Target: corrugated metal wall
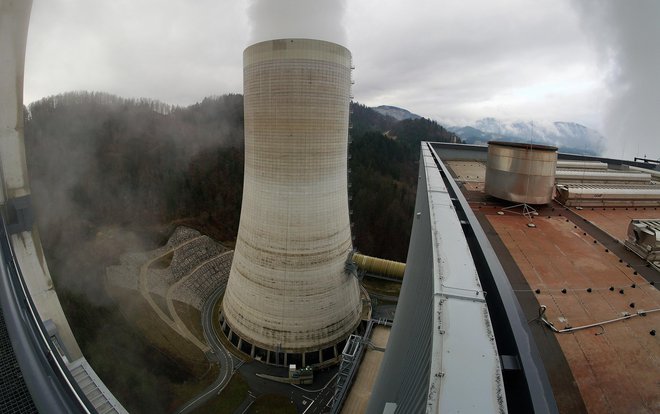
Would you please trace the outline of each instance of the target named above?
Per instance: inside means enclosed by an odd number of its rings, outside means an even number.
[[[397,406],[396,413],[420,413],[425,411],[428,393],[432,351],[433,313],[433,256],[428,194],[423,162],[420,162],[420,169],[414,219],[407,260],[407,264],[394,322],[387,346],[387,351],[383,359],[367,410],[368,414],[382,414],[386,402],[395,402]]]

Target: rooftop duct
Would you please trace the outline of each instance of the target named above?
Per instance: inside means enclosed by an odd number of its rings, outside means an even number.
[[[557,159],[557,147],[533,144],[490,141],[488,145],[488,152],[485,182],[485,191],[488,195],[516,203],[533,204],[548,204],[552,199]]]

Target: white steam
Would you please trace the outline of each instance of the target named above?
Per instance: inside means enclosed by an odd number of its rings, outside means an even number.
[[[267,40],[283,38],[308,38],[329,41],[346,46],[347,40],[345,25],[346,0],[251,0],[248,7],[248,14],[250,25],[249,43],[252,44]]]
[[[574,2],[585,28],[596,44],[600,55],[601,62],[608,70],[608,86],[611,96],[606,105],[604,116],[604,134],[608,139],[607,155],[616,157],[631,158],[635,156],[644,156],[655,159],[660,158],[660,117],[658,113],[660,106],[660,27],[660,1],[654,0],[621,1],[613,0],[584,0]]]

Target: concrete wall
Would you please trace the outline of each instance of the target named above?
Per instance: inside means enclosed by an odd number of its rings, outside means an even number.
[[[427,186],[426,167],[421,156],[419,171],[418,190],[416,194],[415,212],[404,277],[395,316],[386,351],[375,382],[367,410],[367,414],[379,414],[385,412],[386,404],[396,404],[397,413],[420,413],[425,412],[428,394],[433,343],[432,339],[433,325],[433,254],[432,229]]]
[[[232,330],[245,340],[264,349],[298,352],[318,350],[345,339],[359,322],[361,306],[357,279],[344,273],[344,264],[352,247],[347,195],[347,140],[351,76],[351,54],[346,48],[329,42],[304,39],[282,39],[263,42],[248,47],[244,53],[245,172],[242,210],[234,258],[223,306],[225,316]]]
[[[30,192],[25,155],[23,131],[23,84],[24,62],[28,26],[32,0],[0,0],[0,141],[1,181],[0,203],[5,206],[15,204],[20,200],[21,205],[26,207],[23,211],[26,217],[31,215],[29,196]],[[70,358],[77,359],[82,355],[65,317],[53,286],[40,243],[36,227],[28,220],[22,223],[15,223],[18,229],[14,231],[11,237],[14,251],[34,302],[43,320],[51,319],[55,324]]]

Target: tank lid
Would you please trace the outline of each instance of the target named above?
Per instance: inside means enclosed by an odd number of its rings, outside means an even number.
[[[553,151],[557,151],[558,149],[557,147],[545,145],[525,143],[516,142],[494,141],[489,141],[487,145],[494,145],[498,146],[520,148],[532,150]]]

